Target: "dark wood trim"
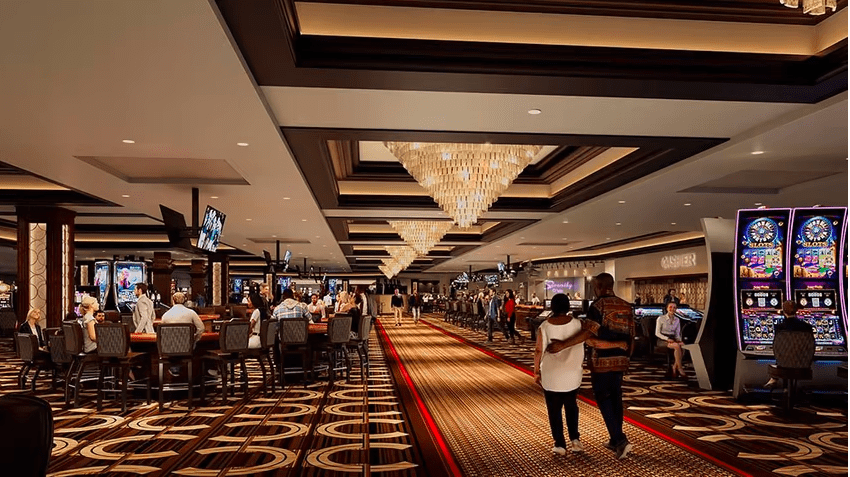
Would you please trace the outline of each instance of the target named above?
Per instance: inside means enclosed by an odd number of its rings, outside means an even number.
[[[815,25],[830,17],[830,13],[820,16],[804,15],[800,9],[790,9],[773,0],[761,1],[735,1],[723,0],[719,1],[691,0],[686,1],[656,0],[637,2],[630,0],[440,0],[309,0],[314,3],[325,3],[427,8],[475,10],[553,14],[652,18],[709,21],[810,25]],[[847,0],[839,0],[837,5],[839,11],[847,6]]]
[[[294,10],[286,5],[292,0],[217,0],[217,4],[232,35],[259,85],[421,91],[438,91],[710,100],[814,103],[847,90],[847,43],[819,60],[812,61],[804,56],[538,45],[312,36],[294,34]]]

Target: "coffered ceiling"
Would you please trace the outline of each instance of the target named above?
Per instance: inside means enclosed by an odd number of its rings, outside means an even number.
[[[5,4],[0,26],[3,107],[0,111],[0,160],[16,173],[0,171],[0,213],[14,227],[14,205],[34,201],[62,204],[78,211],[78,255],[87,259],[120,251],[131,254],[167,249],[159,217],[159,203],[191,216],[190,187],[200,187],[201,211],[207,203],[227,213],[223,248],[249,266],[277,245],[293,251],[294,262],[375,276],[386,245],[402,242],[385,221],[395,218],[448,219],[381,143],[387,141],[522,143],[547,147],[471,230],[452,229],[435,250],[412,264],[412,272],[450,272],[511,255],[514,261],[563,257],[596,257],[699,242],[701,217],[725,216],[758,202],[774,206],[847,205],[847,10],[843,1],[837,13],[815,17],[779,5],[778,0],[705,2],[354,0],[295,2],[288,0],[216,0],[118,2],[95,4],[79,2],[15,1]]]

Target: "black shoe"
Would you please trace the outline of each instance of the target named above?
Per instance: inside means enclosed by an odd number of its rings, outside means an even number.
[[[628,440],[626,439],[614,449],[617,459],[621,459],[625,458],[632,449],[632,446]]]
[[[615,451],[616,449],[616,447],[610,440],[602,445],[608,450]]]

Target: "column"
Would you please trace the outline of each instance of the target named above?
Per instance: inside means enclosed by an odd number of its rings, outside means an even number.
[[[220,306],[227,304],[229,293],[229,256],[219,253],[214,253],[209,256],[210,284],[210,299],[209,306]]]
[[[22,321],[30,309],[36,308],[42,311],[41,327],[59,327],[65,315],[72,310],[74,295],[74,220],[76,212],[58,207],[39,207],[19,206],[15,208],[18,221],[18,239],[17,243],[18,261],[18,287],[17,314]]]
[[[153,262],[151,269],[151,282],[158,293],[160,294],[162,303],[169,306],[171,305],[171,289],[172,275],[174,267],[170,252],[154,252]]]
[[[208,302],[207,287],[207,262],[202,259],[192,259],[189,272],[190,278],[191,296],[190,298],[194,303],[199,295],[204,297],[205,301]]]

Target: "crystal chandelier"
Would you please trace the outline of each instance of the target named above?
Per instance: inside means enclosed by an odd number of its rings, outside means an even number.
[[[391,256],[401,267],[403,269],[410,265],[414,261],[417,256],[416,250],[408,246],[387,246],[386,249]]]
[[[391,226],[401,237],[410,246],[420,255],[426,255],[443,237],[454,224],[448,221],[410,221],[402,220],[400,221],[388,221]]]
[[[510,185],[540,150],[542,146],[486,144],[383,142],[385,146],[395,155],[406,169],[439,205],[455,222],[459,227],[466,228],[476,223],[478,219]]]
[[[826,13],[826,9],[829,8],[834,12],[837,8],[837,0],[802,0],[803,13],[813,15],[822,15]],[[791,8],[797,8],[800,4],[800,0],[780,0],[781,4]]]

